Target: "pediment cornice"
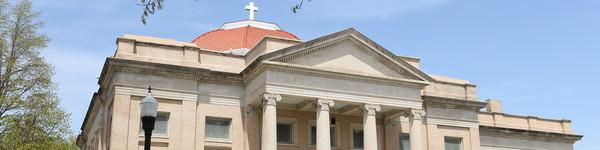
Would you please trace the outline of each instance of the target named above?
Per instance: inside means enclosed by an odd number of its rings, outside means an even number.
[[[245,69],[252,69],[251,66],[262,61],[272,61],[287,62],[294,59],[313,53],[325,50],[329,47],[346,42],[349,42],[361,50],[375,58],[381,63],[404,75],[407,79],[419,80],[428,82],[432,82],[435,80],[426,74],[395,55],[381,46],[371,40],[359,32],[352,28],[344,30],[309,41],[267,54],[260,57],[247,68]]]

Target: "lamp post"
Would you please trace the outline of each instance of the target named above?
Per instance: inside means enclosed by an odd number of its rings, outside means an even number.
[[[151,91],[151,87],[149,85],[148,90],[148,92],[141,102],[140,101],[141,115],[142,124],[143,128],[145,137],[144,150],[150,150],[151,145],[151,141],[152,131],[154,129],[157,113],[158,102],[157,101],[152,95]]]

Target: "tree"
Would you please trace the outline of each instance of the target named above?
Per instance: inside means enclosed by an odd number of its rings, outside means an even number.
[[[60,100],[56,95],[56,89],[51,79],[53,75],[53,68],[44,59],[41,55],[39,50],[46,47],[49,40],[45,34],[37,32],[43,24],[37,20],[39,13],[32,10],[30,1],[24,0],[19,2],[13,6],[9,7],[6,0],[0,0],[0,149],[70,149],[70,141],[68,138],[72,135],[69,126],[69,113],[65,112],[60,106]]]
[[[147,22],[148,17],[155,14],[155,12],[162,9],[164,5],[164,0],[141,0],[139,1],[141,2],[136,5],[143,7],[143,10],[141,18],[141,22],[145,25]],[[293,6],[292,5],[291,11],[294,13],[296,13],[301,9],[304,2],[304,0],[299,0],[299,2]],[[310,2],[312,0],[306,0]]]

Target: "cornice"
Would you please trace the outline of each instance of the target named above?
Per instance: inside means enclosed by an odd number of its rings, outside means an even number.
[[[535,116],[526,116],[510,114],[499,112],[493,112],[481,111],[477,113],[489,114],[492,115],[497,114],[505,116],[515,117],[522,118],[534,118],[540,120],[548,121],[559,122],[566,122],[570,123],[571,121],[572,120],[564,119],[556,119],[542,118]]]
[[[302,40],[287,38],[274,36],[268,35],[267,35],[265,36],[259,40],[260,41],[256,43],[256,44],[252,46],[250,51],[254,50],[255,49],[257,45],[261,45],[262,44],[268,40],[270,39],[275,40],[287,42],[293,42],[300,43],[304,42]]]
[[[457,99],[441,97],[431,96],[422,96],[423,99],[426,106],[442,106],[446,108],[461,108],[478,111],[483,108],[487,106],[487,102],[476,101],[468,100]]]
[[[390,51],[364,35],[356,30],[352,28],[351,28],[353,32],[353,36],[357,37],[359,39],[367,45],[373,49],[378,51],[388,56],[392,59],[396,60],[397,63],[403,64],[403,67],[405,67],[405,69],[409,70],[419,75],[428,81],[433,81],[435,80],[428,75],[420,70],[420,69],[413,66],[407,62],[398,57]]]
[[[196,102],[198,98],[198,93],[195,91],[188,91],[169,89],[156,87],[152,87],[152,94],[155,98],[166,99],[184,101],[191,101]],[[115,94],[121,94],[135,96],[144,97],[147,93],[147,87],[138,86],[134,85],[122,84],[116,84],[113,86]]]
[[[233,57],[243,57],[243,56],[226,53],[223,53],[222,51],[206,49],[197,47],[196,46],[182,45],[165,44],[139,40],[127,38],[126,38],[121,37],[117,38],[117,43],[120,42],[130,42],[134,44],[134,46],[139,46],[137,45],[144,46],[148,45],[149,46],[164,47],[179,48],[189,50],[194,50],[202,52],[212,53],[214,54],[218,54],[222,56]]]
[[[478,128],[479,126],[479,122],[477,121],[471,120],[457,119],[445,118],[441,117],[427,116],[426,119],[427,124],[433,124],[449,126],[463,127],[472,128]]]
[[[122,59],[112,58],[107,58],[105,65],[103,69],[99,83],[102,83],[104,78],[106,77],[107,73],[118,72],[122,72],[161,76],[165,77],[185,79],[198,81],[206,83],[210,83],[230,85],[242,85],[241,77],[239,74],[231,73],[220,72],[207,69],[200,68],[196,68],[174,65],[156,63]]]
[[[98,103],[98,93],[95,92],[93,95],[87,110],[82,125],[80,129],[82,133],[83,134],[87,134],[88,128],[87,123],[90,118],[90,117],[94,117],[96,116],[90,116],[92,112],[96,106],[97,101]]]
[[[412,72],[401,65],[394,62],[392,58],[387,57],[379,51],[371,50],[374,48],[369,47],[357,37],[353,35],[348,35],[331,41],[306,49],[300,50],[296,52],[273,59],[271,61],[284,62],[289,62],[296,59],[312,54],[318,53],[322,51],[328,50],[329,48],[344,44],[350,44],[363,52],[368,55],[374,58],[379,62],[393,70],[398,73],[404,78],[415,80],[425,81],[425,79],[421,79],[420,77],[416,75]]]
[[[315,49],[321,46],[325,46],[331,44],[335,44],[335,43],[345,39],[352,39],[363,48],[371,49],[372,51],[381,55],[377,58],[386,58],[393,63],[397,63],[396,67],[400,67],[404,69],[411,74],[427,82],[431,82],[436,81],[425,73],[421,71],[395,55],[388,50],[379,45],[362,34],[353,28],[350,28],[324,36],[299,44],[292,46],[279,50],[260,56],[256,59],[246,68],[244,72],[249,72],[255,67],[259,65],[262,60],[272,60],[276,59],[304,51],[305,50]]]
[[[583,135],[568,134],[537,131],[526,130],[518,129],[507,128],[497,127],[486,126],[480,125],[479,127],[481,136],[482,135],[500,136],[504,137],[511,138],[523,138],[527,139],[531,138],[543,140],[554,141],[573,143],[574,142],[582,139]]]
[[[361,74],[349,73],[327,70],[315,68],[292,64],[277,62],[270,61],[266,61],[262,63],[252,72],[247,73],[248,75],[244,77],[244,82],[247,83],[257,77],[261,73],[265,71],[269,71],[280,72],[303,75],[317,77],[335,79],[368,83],[382,85],[394,86],[398,86],[415,88],[423,88],[430,83],[423,81],[412,80],[406,79],[374,76]]]
[[[464,86],[473,87],[477,87],[477,85],[469,83],[462,84],[458,83],[447,82],[445,81],[435,80],[435,83],[438,84],[444,84],[451,85]]]

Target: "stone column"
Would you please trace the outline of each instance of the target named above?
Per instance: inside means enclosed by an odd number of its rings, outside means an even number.
[[[329,108],[334,106],[334,102],[333,100],[325,99],[318,99],[317,102],[317,119],[316,126],[317,124],[316,143],[316,150],[331,150],[330,125]]]
[[[414,109],[410,110],[410,134],[410,144],[411,150],[424,150],[423,145],[422,138],[423,140],[422,133],[422,120],[425,115],[425,111],[421,109]]]
[[[380,111],[381,107],[378,105],[369,104],[365,104],[363,114],[364,114],[363,121],[363,130],[364,150],[376,150],[378,149],[378,145],[377,140],[378,139],[377,135],[376,116],[376,112]]]
[[[277,137],[276,128],[276,103],[281,100],[281,96],[277,94],[264,93],[263,97],[263,101],[262,126],[262,132],[261,149],[264,150],[277,150],[277,146],[276,135]]]

